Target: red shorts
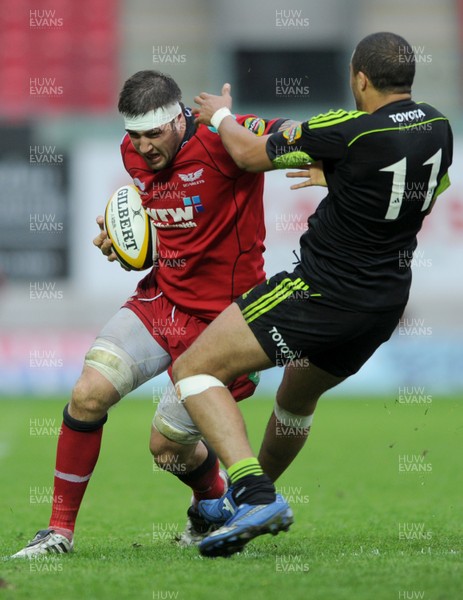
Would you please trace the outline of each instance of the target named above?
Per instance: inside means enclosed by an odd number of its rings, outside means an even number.
[[[150,278],[149,290],[144,286],[138,286],[135,294],[123,306],[132,310],[144,324],[155,340],[172,358],[172,363],[188,348],[208,325],[210,321],[206,321],[184,312],[175,306],[159,289],[154,283],[154,278]],[[228,387],[235,400],[239,401],[252,396],[257,386],[258,378],[256,374],[239,376]],[[169,375],[172,379],[171,364],[168,369]],[[252,381],[251,376],[256,382]]]

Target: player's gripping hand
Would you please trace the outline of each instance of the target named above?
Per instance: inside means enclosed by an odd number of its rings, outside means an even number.
[[[95,218],[100,230],[99,234],[93,239],[93,244],[101,250],[102,254],[106,256],[108,261],[112,262],[117,261],[117,257],[112,248],[112,243],[104,226],[104,217],[100,215]],[[119,263],[124,270],[129,270]]]
[[[195,108],[194,113],[196,117],[195,124],[201,123],[206,125],[210,125],[210,120],[213,114],[219,109],[225,107],[231,110],[232,104],[232,98],[230,94],[231,86],[229,83],[225,83],[222,88],[221,96],[214,95],[203,92],[194,98],[195,103],[199,105],[199,110]]]
[[[292,190],[300,189],[306,187],[320,186],[327,187],[327,185],[323,170],[323,166],[322,161],[318,161],[306,165],[306,169],[299,171],[286,173],[286,177],[291,178],[302,177],[306,180],[298,184],[294,184],[289,188]]]

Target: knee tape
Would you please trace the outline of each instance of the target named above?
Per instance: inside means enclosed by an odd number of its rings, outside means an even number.
[[[159,414],[159,410],[155,415],[153,421],[153,425],[157,431],[163,435],[166,438],[179,444],[188,445],[194,444],[200,441],[202,437],[200,433],[195,433],[182,429],[171,422],[163,415]]]
[[[200,374],[198,375],[190,376],[178,381],[175,387],[179,399],[182,403],[190,396],[201,393],[212,387],[227,387],[220,380],[212,376],[204,374]]]
[[[102,427],[106,423],[108,416],[107,414],[103,417],[97,421],[89,422],[80,421],[74,418],[69,414],[68,409],[69,404],[66,405],[63,411],[63,421],[67,427],[75,431],[80,432],[92,432],[96,431]]]
[[[122,398],[132,390],[134,383],[133,373],[131,368],[133,363],[129,356],[114,344],[104,339],[98,338],[85,356],[85,364],[95,369],[107,379],[114,387]]]
[[[313,414],[308,416],[303,416],[294,414],[286,410],[279,406],[280,405],[275,401],[274,412],[275,416],[285,427],[298,428],[308,428],[311,426],[313,419]]]

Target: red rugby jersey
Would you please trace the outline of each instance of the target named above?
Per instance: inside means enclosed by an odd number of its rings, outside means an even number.
[[[143,159],[135,150],[128,135],[123,138],[121,149],[124,165],[140,192],[143,205],[157,229],[158,247],[158,263],[140,283],[146,295],[154,281],[170,301],[186,312],[210,320],[214,318],[237,297],[265,279],[263,252],[265,233],[263,206],[264,175],[260,173],[248,173],[239,169],[226,151],[216,130],[201,124],[186,143],[182,145],[171,165],[157,172],[151,170]],[[278,119],[267,121],[252,115],[236,116],[237,121],[260,135],[276,131],[284,120]],[[189,109],[183,109],[190,126],[192,118]]]

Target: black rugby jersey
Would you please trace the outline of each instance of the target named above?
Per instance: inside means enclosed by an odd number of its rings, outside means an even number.
[[[430,105],[409,100],[390,103],[371,114],[363,112],[339,110],[320,115],[287,130],[270,136],[267,142],[267,153],[276,168],[289,168],[322,159],[328,194],[308,220],[309,228],[301,237],[301,263],[296,269],[314,292],[321,294],[319,300],[330,305],[368,311],[378,311],[403,305],[407,302],[411,283],[410,263],[417,244],[416,236],[434,199],[450,185],[448,169],[452,161],[452,133],[447,118]]]

